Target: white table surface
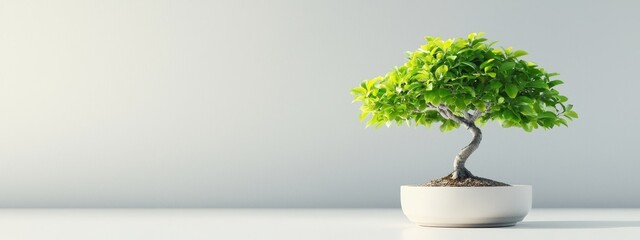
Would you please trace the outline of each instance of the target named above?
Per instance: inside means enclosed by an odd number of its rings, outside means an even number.
[[[515,239],[519,240],[532,239],[542,240],[559,239],[591,239],[640,240],[640,209],[534,209],[525,220],[514,227],[473,229],[435,228],[421,227],[411,224],[403,215],[400,209],[0,209],[0,239],[62,239],[67,240],[84,239],[148,239],[152,240],[169,239],[205,239],[209,240],[250,239],[306,240],[317,239],[331,240],[336,239],[362,240],[391,239],[458,239]]]

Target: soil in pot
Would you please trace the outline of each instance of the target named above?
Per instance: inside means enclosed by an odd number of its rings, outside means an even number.
[[[483,187],[506,186],[511,186],[505,183],[485,178],[474,176],[472,175],[468,177],[462,178],[457,178],[455,180],[452,176],[453,174],[448,175],[441,178],[428,181],[423,184],[423,186],[432,187]]]

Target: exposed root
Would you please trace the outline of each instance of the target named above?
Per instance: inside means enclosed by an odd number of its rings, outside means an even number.
[[[453,179],[458,179],[471,178],[475,176],[467,169],[468,168],[463,167],[455,170],[449,175]]]

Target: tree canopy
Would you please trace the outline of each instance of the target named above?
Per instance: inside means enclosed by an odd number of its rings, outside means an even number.
[[[443,40],[439,37],[426,37],[427,42],[414,52],[407,52],[409,61],[382,76],[367,80],[351,90],[355,101],[362,101],[360,121],[368,120],[366,125],[379,127],[386,124],[388,126],[395,121],[399,126],[403,123],[428,126],[434,123],[441,123],[440,130],[444,132],[458,128],[461,124],[470,123],[483,125],[490,120],[497,120],[504,127],[518,127],[528,132],[540,128],[548,129],[561,125],[567,126],[567,121],[579,117],[567,101],[567,97],[561,94],[554,88],[564,82],[554,78],[559,74],[547,72],[536,64],[520,58],[527,55],[527,51],[492,47],[496,42],[487,43],[482,33],[470,33],[467,38],[460,38]]]

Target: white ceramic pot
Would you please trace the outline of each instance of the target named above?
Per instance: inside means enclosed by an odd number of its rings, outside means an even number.
[[[430,187],[410,185],[402,185],[401,190],[401,204],[404,214],[413,222],[421,226],[442,227],[494,227],[511,226],[523,220],[531,208],[532,202],[532,188],[528,185],[519,185],[495,187]]]

